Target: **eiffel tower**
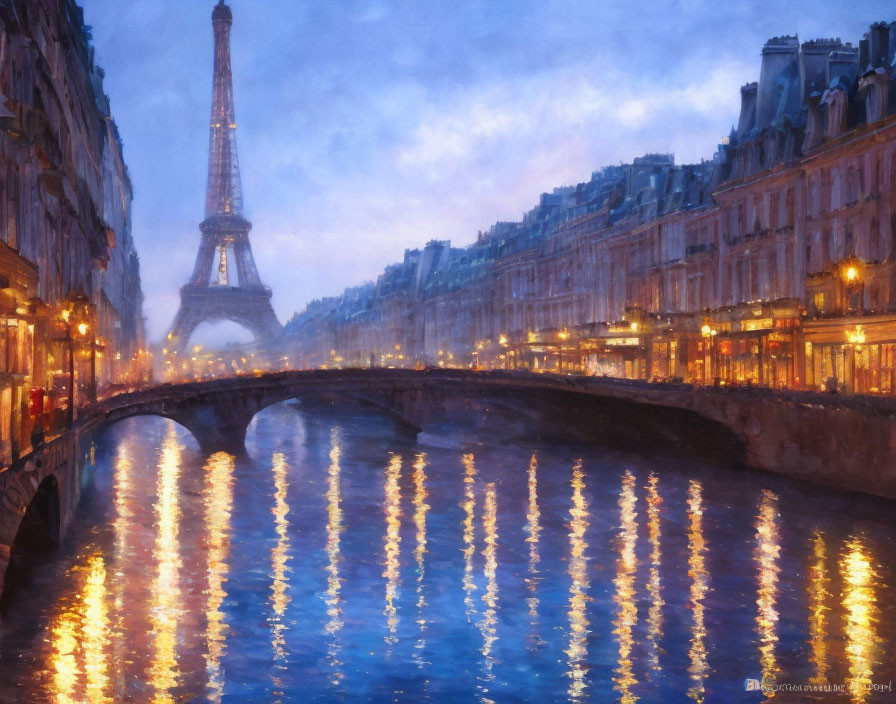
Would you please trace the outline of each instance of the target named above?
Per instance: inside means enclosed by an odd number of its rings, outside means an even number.
[[[168,336],[168,347],[173,351],[183,351],[195,327],[205,321],[231,320],[251,330],[257,343],[269,343],[281,332],[281,326],[271,305],[271,290],[261,282],[252,253],[248,235],[252,224],[243,217],[242,191],[236,142],[236,128],[230,55],[231,8],[220,0],[211,13],[214,35],[214,80],[211,116],[208,179],[204,221],[200,224],[201,241],[193,272],[189,282],[180,289],[181,304]]]

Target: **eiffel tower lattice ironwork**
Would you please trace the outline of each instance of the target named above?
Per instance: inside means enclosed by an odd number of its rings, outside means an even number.
[[[252,224],[243,217],[242,191],[236,142],[236,128],[230,55],[230,32],[233,13],[223,0],[219,0],[212,13],[214,36],[214,80],[211,116],[208,180],[204,221],[200,224],[201,238],[199,250],[191,278],[180,290],[181,304],[168,336],[171,350],[183,350],[196,326],[205,321],[231,320],[245,327],[252,332],[259,343],[271,342],[282,329],[271,305],[271,290],[261,282],[252,253],[248,235]]]

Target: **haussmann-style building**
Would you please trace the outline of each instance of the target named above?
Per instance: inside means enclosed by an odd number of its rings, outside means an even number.
[[[103,70],[96,65],[82,11],[73,0],[0,0],[0,468],[19,457],[42,435],[71,422],[79,406],[116,385],[133,385],[143,381],[150,367],[145,348],[139,263],[131,233],[131,185],[122,155],[122,146],[103,86]]]
[[[388,266],[376,282],[349,289],[341,296],[312,302],[286,325],[282,352],[294,367],[354,365],[499,367],[644,379],[679,379],[698,384],[742,384],[888,394],[896,392],[896,23],[876,22],[856,45],[832,38],[800,42],[796,36],[774,37],[763,46],[759,81],[742,86],[739,122],[709,161],[678,166],[671,155],[651,154],[595,172],[589,182],[553,190],[519,222],[498,222],[467,248],[436,240],[406,253],[403,262]]]

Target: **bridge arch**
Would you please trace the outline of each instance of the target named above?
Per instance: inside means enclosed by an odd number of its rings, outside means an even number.
[[[34,486],[31,482],[19,482],[7,487],[0,501],[3,505],[3,510],[14,520],[6,522],[0,535],[0,600],[16,590],[7,588],[18,583],[30,571],[28,566],[34,556],[46,553],[61,540],[63,526],[59,485],[55,475],[49,474],[31,492],[27,491]],[[10,513],[10,506],[15,506],[18,510]]]
[[[707,438],[733,456],[743,456],[743,441],[724,418],[718,419],[711,408],[694,407],[694,394],[690,389],[642,387],[599,380],[575,380],[502,373],[483,374],[453,370],[389,370],[349,369],[278,372],[260,375],[245,375],[204,382],[172,384],[111,398],[97,410],[109,421],[137,415],[155,415],[170,418],[189,430],[204,453],[223,450],[237,454],[245,452],[246,431],[256,414],[276,403],[318,394],[359,400],[383,410],[414,429],[437,428],[447,422],[468,421],[475,416],[490,422],[473,424],[490,435],[489,427],[523,436],[564,437],[637,448],[665,445],[680,448],[697,434],[699,446]],[[695,434],[696,425],[707,430]]]
[[[290,390],[285,389],[280,393],[268,395],[259,403],[250,416],[246,425],[247,429],[258,415],[267,409],[284,402],[295,401],[315,401],[322,403],[343,401],[360,403],[378,410],[389,416],[394,421],[409,429],[416,431],[421,430],[408,416],[400,405],[396,405],[374,395],[352,388],[341,388],[337,385],[324,390],[305,386]]]
[[[184,414],[176,411],[169,411],[161,408],[136,406],[131,408],[127,408],[115,413],[107,414],[100,426],[101,429],[106,430],[125,420],[138,417],[154,417],[161,418],[172,421],[187,430],[196,441],[201,444],[200,439],[201,432],[196,428],[190,426],[189,419],[184,418]]]
[[[205,324],[233,323],[250,333],[253,337],[254,342],[261,343],[271,338],[271,327],[270,320],[256,316],[237,307],[213,311],[204,315],[185,315],[177,320],[171,334],[173,337],[169,343],[172,350],[182,353],[190,348],[190,341],[194,334]]]
[[[59,487],[55,475],[51,474],[45,477],[38,486],[30,500],[20,523],[13,544],[13,552],[17,547],[31,550],[36,549],[44,549],[58,543],[61,537],[61,520]]]
[[[243,316],[230,315],[225,313],[221,316],[197,321],[190,329],[183,332],[185,336],[178,340],[174,348],[181,352],[188,352],[198,344],[207,350],[215,350],[231,343],[239,345],[247,345],[261,340],[258,326]]]

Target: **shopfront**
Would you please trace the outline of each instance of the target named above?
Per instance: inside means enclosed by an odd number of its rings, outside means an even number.
[[[43,387],[46,378],[45,361],[48,310],[35,296],[38,285],[38,268],[5,244],[0,243],[0,466],[10,464],[31,446],[31,432],[42,409]]]
[[[693,383],[723,383],[727,385],[759,385],[774,388],[792,388],[800,385],[797,341],[800,333],[800,310],[792,305],[761,304],[756,306],[738,307],[723,311],[711,319],[707,318],[701,329],[699,337],[689,339],[688,373]]]
[[[850,393],[879,394],[893,394],[896,390],[896,317],[889,315],[816,320],[805,325],[805,351],[807,363],[807,387],[819,390],[830,390],[835,388],[839,391]]]
[[[678,376],[681,343],[678,337],[670,332],[653,334],[650,344],[650,378],[660,380],[670,379]]]
[[[590,338],[582,341],[582,351],[586,373],[593,376],[604,376],[629,379],[647,379],[649,368],[647,351],[642,336],[633,335],[630,330],[627,335],[621,336],[611,333],[605,336]]]

